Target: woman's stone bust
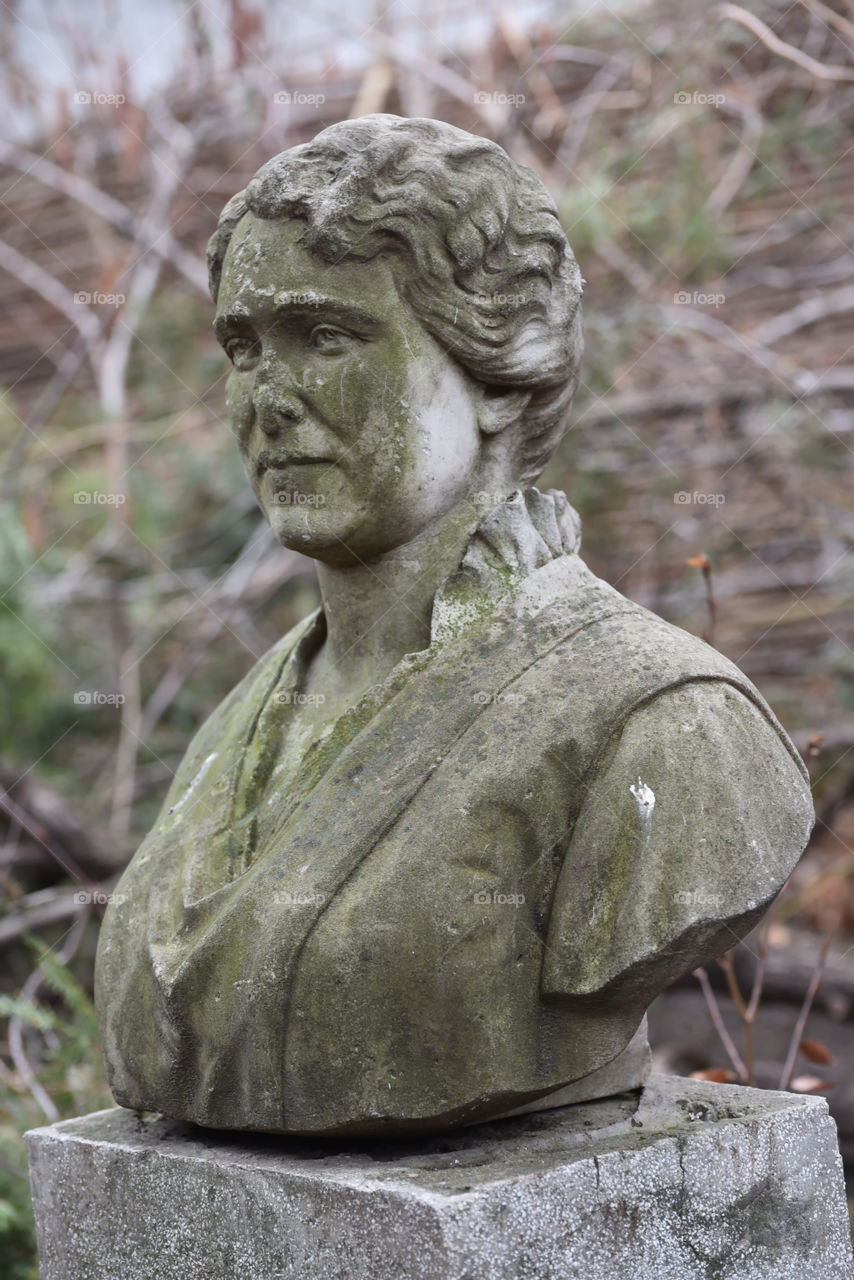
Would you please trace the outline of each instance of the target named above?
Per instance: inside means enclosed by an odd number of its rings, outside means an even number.
[[[196,733],[155,825],[128,867],[102,925],[95,988],[110,1082],[118,1103],[216,1127],[304,1134],[367,1134],[429,1131],[637,1086],[643,1075],[643,1012],[666,983],[731,946],[755,924],[799,858],[813,819],[804,765],[758,691],[717,651],[619,595],[578,558],[579,521],[562,493],[532,487],[561,438],[581,359],[580,274],[544,185],[495,144],[439,122],[378,115],[336,125],[269,162],[225,209],[208,251],[218,337],[232,364],[227,396],[230,421],[254,493],[279,542],[315,559],[323,604],[265,655]]]

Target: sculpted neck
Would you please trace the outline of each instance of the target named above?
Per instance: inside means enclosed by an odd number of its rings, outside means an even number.
[[[383,678],[405,654],[429,648],[433,601],[440,584],[457,569],[483,513],[468,501],[463,501],[409,542],[372,562],[343,567],[317,562],[317,570],[327,627],[327,638],[317,662],[316,680],[336,689],[362,689]]]

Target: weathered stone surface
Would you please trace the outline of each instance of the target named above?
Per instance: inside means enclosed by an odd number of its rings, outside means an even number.
[[[411,1135],[464,1126],[553,1101],[599,1096],[603,1070],[615,1091],[637,1082],[622,1056],[652,999],[674,978],[721,953],[752,928],[799,860],[814,818],[806,768],[761,695],[722,654],[636,605],[593,575],[579,557],[580,521],[562,493],[533,487],[565,426],[581,356],[581,277],[552,198],[538,177],[493,143],[440,122],[378,115],[340,123],[270,161],[225,209],[209,250],[217,334],[230,362],[228,419],[255,496],[278,541],[315,559],[323,604],[264,655],[194,736],[154,826],[129,866],[104,916],[94,989],[109,1080],[116,1102],[214,1128],[323,1136]]]
[[[352,1144],[222,1135],[117,1109],[33,1131],[27,1137],[43,1280],[450,1280],[850,1280],[854,1276],[841,1168],[833,1123],[822,1099],[653,1076],[642,1095],[627,1095],[492,1123],[433,1140]]]
[[[648,1021],[645,1015],[638,1029],[624,1050],[604,1066],[575,1082],[535,1102],[511,1109],[492,1119],[510,1117],[554,1108],[563,1107],[580,1102],[596,1100],[625,1092],[635,1091],[641,1088],[648,1078],[651,1070],[652,1058],[648,1040]]]

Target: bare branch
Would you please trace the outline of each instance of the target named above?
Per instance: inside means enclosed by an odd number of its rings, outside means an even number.
[[[574,168],[582,148],[591,120],[605,95],[609,92],[626,69],[626,65],[622,59],[614,58],[599,69],[586,90],[573,105],[570,125],[561,141],[557,155],[558,161],[569,169]]]
[[[854,286],[848,285],[806,300],[796,306],[769,319],[755,328],[750,335],[750,341],[762,346],[767,346],[790,334],[831,316],[854,310]]]
[[[47,159],[25,149],[0,140],[0,162],[17,169],[84,206],[123,233],[132,237],[136,235],[139,220],[134,211],[81,176],[67,171]],[[207,269],[203,260],[185,249],[166,230],[150,248],[160,259],[171,264],[190,284],[207,299],[208,295]]]
[[[763,120],[761,113],[754,104],[733,99],[731,104],[744,120],[744,131],[740,139],[740,144],[731,158],[724,172],[708,198],[705,207],[709,212],[717,215],[723,212],[733,200],[752,171],[756,158],[756,151],[762,134]]]
[[[722,16],[746,27],[773,52],[797,65],[819,79],[829,81],[854,81],[854,68],[838,65],[826,65],[817,61],[794,46],[782,40],[760,19],[740,6],[728,3],[718,6],[717,11]]]
[[[80,914],[83,908],[74,891],[48,889],[38,891],[20,898],[11,913],[0,919],[0,948],[26,934]],[[104,885],[104,892],[109,891]]]
[[[801,4],[828,26],[834,28],[848,40],[854,43],[854,25],[841,15],[820,0],[800,0]]]
[[[812,977],[793,1031],[787,1055],[781,1075],[779,1088],[786,1091],[790,1084],[796,1057],[810,1011],[821,982],[830,942],[830,935],[824,938]]]
[[[62,284],[36,263],[26,257],[5,241],[0,240],[0,267],[43,298],[53,308],[65,316],[78,332],[84,341],[93,369],[97,370],[103,349],[101,326],[95,315],[87,305],[76,301],[74,295]]]
[[[90,884],[90,879],[67,851],[55,840],[47,829],[20,806],[4,788],[0,787],[0,810],[4,811],[15,821],[53,857],[63,868],[66,873],[83,884]]]
[[[432,59],[415,49],[411,49],[402,42],[383,32],[374,29],[371,33],[371,41],[376,51],[399,65],[422,75],[475,113],[490,130],[503,123],[506,111],[491,103],[482,104],[477,102],[473,85],[460,75],[443,64]],[[342,10],[336,10],[324,3],[318,3],[313,6],[314,12],[321,13],[330,20],[339,31],[343,25],[357,40],[365,36],[365,29],[354,21],[347,19]]]
[[[703,333],[750,360],[779,382],[790,395],[798,396],[795,380],[797,373],[784,363],[778,355],[765,347],[754,333],[748,336],[737,332],[724,322],[687,305],[655,307],[662,318],[672,326],[693,328]]]
[[[725,1027],[715,995],[708,978],[707,971],[703,968],[699,968],[693,971],[693,976],[699,981],[705,1000],[711,1021],[728,1056],[733,1067],[742,1083],[747,1083],[748,1072],[729,1033]]]
[[[38,1081],[36,1074],[26,1055],[23,1040],[23,1024],[20,1017],[14,1016],[9,1019],[8,1037],[10,1053],[15,1067],[30,1093],[49,1121],[54,1124],[59,1118],[59,1112],[52,1100]],[[57,962],[65,965],[74,955],[82,939],[86,923],[85,912],[74,924],[65,947],[57,955]],[[24,1000],[33,1001],[43,978],[38,967],[30,975],[21,988],[20,997]]]

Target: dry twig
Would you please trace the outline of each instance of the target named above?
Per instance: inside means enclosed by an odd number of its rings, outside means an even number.
[[[693,976],[699,981],[711,1020],[733,1067],[741,1082],[746,1084],[748,1079],[747,1069],[723,1021],[717,999],[709,981],[708,974],[705,968],[699,968],[693,971]]]
[[[797,1020],[793,1030],[788,1052],[781,1075],[779,1087],[782,1091],[788,1089],[794,1068],[796,1056],[803,1037],[804,1029],[814,1000],[821,982],[831,938],[827,935],[822,943],[816,965]]]
[[[800,0],[800,3],[824,23],[833,28],[850,41],[854,42],[854,24],[820,0]]]
[[[26,1053],[23,1036],[23,1023],[20,1017],[12,1016],[9,1021],[8,1037],[10,1054],[16,1070],[33,1098],[51,1123],[59,1120],[59,1113],[54,1103],[39,1082]],[[84,911],[71,928],[69,939],[65,946],[57,955],[56,959],[61,964],[67,964],[76,952],[85,931],[87,917]],[[43,980],[40,969],[36,968],[22,986],[19,997],[23,1000],[32,1002]]]
[[[854,68],[838,65],[827,65],[819,62],[794,46],[782,40],[759,18],[740,6],[727,3],[719,6],[717,10],[721,15],[746,27],[773,52],[797,65],[819,79],[827,81],[854,81]]]

